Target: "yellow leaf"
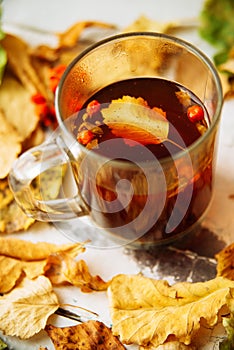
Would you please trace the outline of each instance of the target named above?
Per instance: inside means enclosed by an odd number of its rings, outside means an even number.
[[[53,284],[61,284],[68,283],[81,288],[81,291],[86,292],[98,291],[102,291],[106,290],[109,284],[102,280],[100,276],[92,276],[89,271],[87,264],[82,260],[77,261],[73,259],[67,254],[57,254],[50,256],[49,261],[48,261],[52,268],[45,273],[50,279]]]
[[[56,294],[52,291],[52,286],[48,278],[40,275],[37,279],[33,280],[24,279],[20,285],[11,292],[0,297],[0,328],[6,335],[17,336],[22,339],[28,339],[40,331],[45,328],[48,317],[54,313],[58,309],[59,305]]]
[[[123,96],[123,98],[113,100],[108,107],[102,109],[102,113],[104,122],[111,130],[115,136],[132,140],[144,144],[157,144],[166,140],[169,132],[169,124],[164,112],[159,108],[155,107],[151,109],[143,98],[136,98],[128,96]]]
[[[47,260],[46,259],[39,261],[29,262],[3,256],[0,256],[0,293],[3,294],[8,292],[13,289],[22,276],[25,275],[29,278],[32,279],[41,275],[45,274],[45,268],[47,264]]]
[[[22,276],[26,275],[28,278],[32,279],[45,274],[48,269],[52,269],[50,256],[54,254],[60,255],[61,254],[73,258],[85,250],[84,244],[79,243],[71,244],[57,245],[45,242],[40,242],[34,243],[23,240],[11,238],[0,238],[0,293],[7,293],[15,286]]]
[[[234,243],[232,243],[232,244],[226,247],[217,254],[216,254],[215,258],[217,259],[217,274],[218,276],[222,276],[230,279],[234,281]]]
[[[51,254],[65,251],[70,252],[74,251],[74,255],[78,255],[77,248],[82,253],[85,249],[83,243],[72,243],[60,245],[55,244],[46,242],[37,242],[35,243],[28,241],[15,238],[10,238],[0,237],[0,255],[2,255],[19,259],[27,261],[32,261],[44,259],[48,257]]]
[[[114,277],[108,289],[108,294],[110,301],[112,324],[112,328],[114,335],[119,335],[122,342],[128,344],[135,343],[141,346],[149,347],[156,347],[164,343],[170,335],[174,335],[175,339],[187,345],[191,342],[193,336],[200,327],[200,321],[203,317],[209,326],[214,326],[217,322],[218,318],[217,314],[223,305],[226,305],[228,296],[230,295],[230,289],[234,287],[234,282],[221,277],[202,283],[190,283],[186,282],[180,283],[170,286],[166,281],[147,278],[141,275],[132,276],[124,275],[119,275]]]

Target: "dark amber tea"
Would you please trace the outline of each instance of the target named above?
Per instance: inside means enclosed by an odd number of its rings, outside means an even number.
[[[160,33],[130,32],[109,37],[96,43],[80,53],[68,66],[61,79],[55,95],[55,107],[60,131],[53,135],[51,140],[22,155],[15,164],[9,176],[9,180],[16,199],[27,214],[36,219],[61,223],[65,220],[86,217],[84,229],[79,226],[80,221],[67,233],[79,241],[85,237],[94,247],[131,244],[145,246],[160,245],[174,241],[196,230],[206,211],[213,191],[213,170],[215,166],[217,134],[223,97],[220,79],[216,69],[207,57],[193,45],[178,38]],[[54,201],[37,199],[31,187],[32,180],[44,170],[66,163],[71,170],[64,182],[64,190],[60,193],[62,197]],[[71,195],[71,184],[74,191]]]
[[[124,238],[131,239],[138,238],[142,243],[170,238],[179,233],[183,232],[200,218],[210,201],[212,173],[211,161],[206,159],[199,169],[194,169],[190,157],[182,164],[176,161],[176,154],[184,150],[198,139],[207,130],[209,123],[209,117],[205,108],[197,97],[183,86],[167,80],[155,78],[135,78],[127,80],[116,82],[102,89],[90,98],[78,114],[75,121],[74,132],[78,141],[91,151],[103,156],[109,159],[97,174],[91,166],[96,162],[86,162],[86,166],[89,170],[86,177],[77,170],[77,179],[80,191],[90,208],[90,212],[95,221],[102,222],[102,226],[108,229]],[[116,169],[113,160],[120,160],[136,165],[131,172],[125,172],[124,168]],[[166,158],[171,159],[175,158],[168,168],[166,164],[160,173],[152,164]],[[146,174],[141,169],[141,164],[148,162],[150,171]],[[123,179],[128,181],[128,185],[118,187],[118,182]],[[136,173],[142,172],[140,182]]]
[[[82,118],[79,113],[75,131],[78,141],[95,149],[95,151],[109,157],[116,157],[121,158],[121,154],[137,155],[137,161],[145,161],[144,154],[138,153],[137,143],[143,144],[158,158],[166,157],[177,152],[196,141],[207,128],[208,116],[205,109],[197,97],[183,87],[166,80],[154,78],[137,78],[124,81],[117,82],[105,88],[98,92],[88,101],[84,107],[86,113]],[[108,143],[108,147],[104,146],[104,141],[115,139],[115,147],[111,147],[111,143]],[[154,132],[154,123],[156,123],[156,127],[164,129],[156,131],[155,140],[153,140]],[[147,118],[149,125],[149,131],[143,120]],[[155,113],[147,114],[147,108],[150,110],[155,110]],[[109,105],[114,103],[119,112]],[[136,144],[130,142],[131,139],[136,141]],[[106,114],[109,114],[106,122],[105,119]],[[116,139],[118,139],[118,147],[116,147]],[[90,143],[94,138],[97,142]],[[160,119],[156,120],[158,114]],[[118,112],[122,116],[117,116]],[[100,130],[96,127],[100,125]],[[138,105],[141,107],[139,111]],[[159,120],[160,125],[157,125]],[[134,111],[134,104],[136,107]]]

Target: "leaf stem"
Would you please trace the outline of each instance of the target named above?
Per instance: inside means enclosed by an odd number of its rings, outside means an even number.
[[[55,311],[55,315],[56,314],[60,316],[74,320],[83,323],[81,322],[85,322],[89,320],[96,319],[96,317],[99,315],[93,312],[89,312],[91,313],[95,316],[94,317],[90,317],[78,315],[72,312],[67,310],[60,307]],[[86,309],[85,311],[87,311]]]

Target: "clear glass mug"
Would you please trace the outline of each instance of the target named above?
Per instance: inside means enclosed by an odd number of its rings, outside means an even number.
[[[9,176],[10,186],[18,203],[28,215],[38,220],[56,222],[88,215],[95,227],[103,229],[97,232],[109,233],[110,237],[122,244],[130,243],[143,246],[158,245],[171,242],[193,231],[201,221],[212,197],[216,151],[217,135],[222,105],[222,90],[220,80],[215,68],[208,58],[194,46],[182,40],[162,34],[141,32],[122,34],[108,38],[90,47],[79,55],[68,67],[63,76],[56,92],[55,104],[59,128],[47,142],[23,154],[14,164]],[[188,147],[169,157],[158,159],[154,156],[147,162],[139,162],[135,159],[108,158],[89,150],[78,142],[73,132],[78,107],[82,106],[96,92],[106,86],[117,81],[140,77],[157,77],[176,82],[191,90],[201,101],[208,112],[210,119],[210,124],[207,131]],[[76,194],[54,200],[46,200],[35,198],[30,185],[35,178],[48,169],[63,164],[68,164],[75,181]]]

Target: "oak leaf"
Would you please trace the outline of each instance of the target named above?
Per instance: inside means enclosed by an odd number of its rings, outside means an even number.
[[[215,255],[215,257],[217,261],[217,274],[218,276],[222,276],[230,279],[234,281],[234,243],[233,243],[228,246]]]
[[[48,317],[54,313],[58,309],[59,305],[57,297],[53,290],[49,279],[44,276],[40,276],[34,280],[24,279],[20,285],[11,292],[0,297],[0,328],[6,335],[17,336],[22,339],[27,339],[38,333],[41,330],[45,328]]]
[[[153,348],[165,343],[168,338],[172,336],[177,340],[186,345],[190,344],[193,337],[200,327],[200,320],[205,319],[208,326],[214,326],[218,320],[218,313],[222,306],[226,305],[231,288],[234,288],[234,282],[222,277],[218,277],[210,281],[198,283],[190,283],[186,282],[180,283],[170,286],[166,281],[147,278],[141,275],[119,275],[114,277],[108,289],[108,295],[110,302],[113,335],[119,335],[122,342],[128,344],[135,343],[147,349]]]
[[[109,328],[101,322],[92,320],[75,326],[59,328],[52,325],[47,325],[45,330],[48,334],[53,342],[56,350],[70,349],[70,350],[74,349],[85,350],[90,350],[94,349],[101,350],[120,350],[125,348],[121,343],[117,337],[113,335],[110,328]]]
[[[120,137],[138,142],[144,145],[147,144],[157,144],[167,140],[169,131],[169,123],[164,112],[158,107],[150,108],[145,100],[141,97],[137,98],[129,96],[122,96],[124,97],[112,101],[108,107],[102,109],[103,121],[111,130],[115,136]]]

